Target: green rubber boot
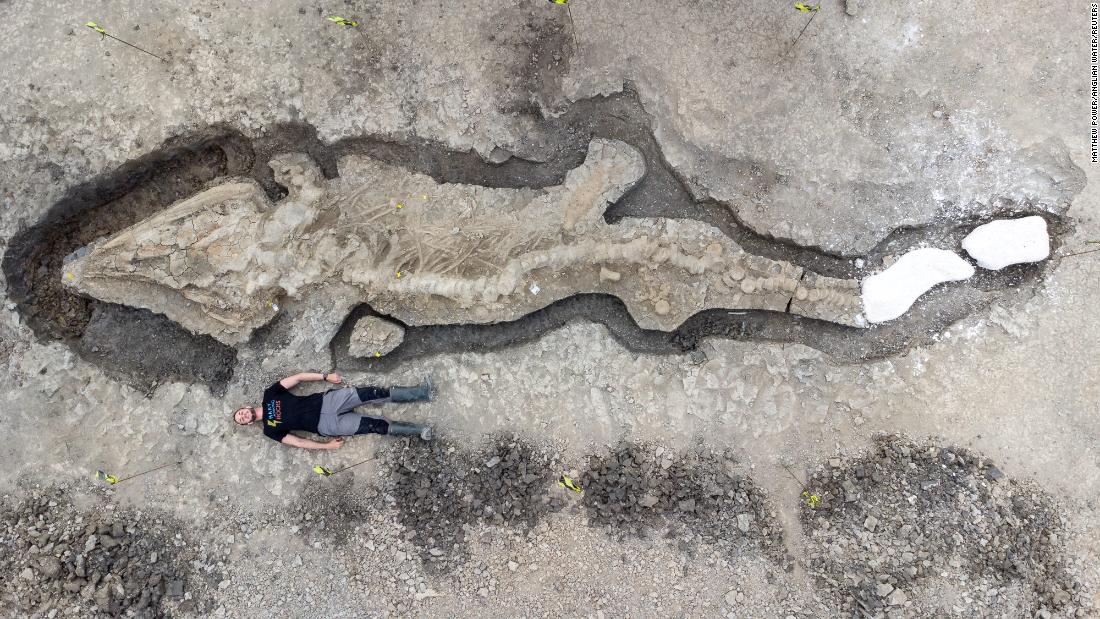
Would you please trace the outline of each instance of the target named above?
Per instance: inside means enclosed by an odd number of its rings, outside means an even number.
[[[424,426],[391,421],[389,423],[388,434],[396,436],[418,436],[423,440],[430,441],[433,435],[432,428],[428,426]]]
[[[424,382],[417,386],[413,387],[394,386],[390,388],[390,401],[399,403],[426,401],[430,400],[433,386],[430,376],[425,378]]]

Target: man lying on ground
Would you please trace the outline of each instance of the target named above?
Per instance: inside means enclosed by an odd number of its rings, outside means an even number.
[[[276,382],[264,391],[261,406],[244,406],[233,412],[234,421],[240,425],[249,425],[262,420],[264,435],[286,445],[308,449],[337,449],[343,445],[343,437],[364,434],[416,435],[425,440],[431,440],[432,432],[430,427],[390,421],[353,412],[354,408],[364,404],[380,404],[386,402],[413,402],[430,400],[432,385],[430,376],[420,385],[413,387],[394,386],[389,388],[372,386],[343,388],[305,396],[297,396],[288,391],[304,381],[326,381],[333,384],[341,384],[342,376],[334,373],[299,373]],[[335,438],[329,441],[317,441],[296,436],[290,431],[304,431]]]

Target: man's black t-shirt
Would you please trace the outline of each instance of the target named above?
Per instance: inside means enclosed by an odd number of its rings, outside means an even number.
[[[277,381],[263,392],[262,417],[264,434],[273,440],[280,441],[292,430],[297,430],[317,433],[323,395],[320,393],[307,396],[297,396],[292,394]]]

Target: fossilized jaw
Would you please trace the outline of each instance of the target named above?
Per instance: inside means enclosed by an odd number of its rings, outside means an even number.
[[[88,248],[84,255],[67,263],[63,271],[63,281],[83,293],[101,300],[149,309],[172,318],[193,332],[209,334],[226,343],[245,341],[257,325],[265,323],[275,314],[271,302],[282,292],[270,283],[275,277],[261,271],[254,271],[256,255],[271,254],[277,249],[263,240],[265,224],[271,205],[265,194],[254,182],[227,182],[175,204],[164,211]],[[224,285],[236,280],[237,286]],[[279,236],[272,230],[268,237]]]
[[[564,297],[583,292],[606,292],[620,297],[643,328],[672,329],[698,310],[716,307],[784,310],[796,298],[799,313],[853,324],[858,311],[854,285],[812,277],[806,288],[801,267],[749,255],[714,227],[691,220],[627,219],[610,226],[602,219],[605,208],[632,188],[645,174],[642,156],[626,143],[594,139],[584,164],[569,172],[563,184],[540,190],[445,184],[366,157],[351,156],[340,161],[340,178],[326,181],[308,156],[285,154],[271,160],[278,179],[289,187],[289,196],[273,205],[255,183],[234,181],[211,188],[94,246],[66,267],[65,283],[92,297],[160,312],[195,332],[208,334],[227,344],[241,343],[275,315],[281,294],[305,300],[320,287],[339,283],[362,301],[411,325],[513,320]]]

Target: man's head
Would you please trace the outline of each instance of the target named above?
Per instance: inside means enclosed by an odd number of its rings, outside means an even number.
[[[234,421],[239,425],[248,425],[259,419],[258,409],[249,406],[245,406],[234,411],[233,416]]]

